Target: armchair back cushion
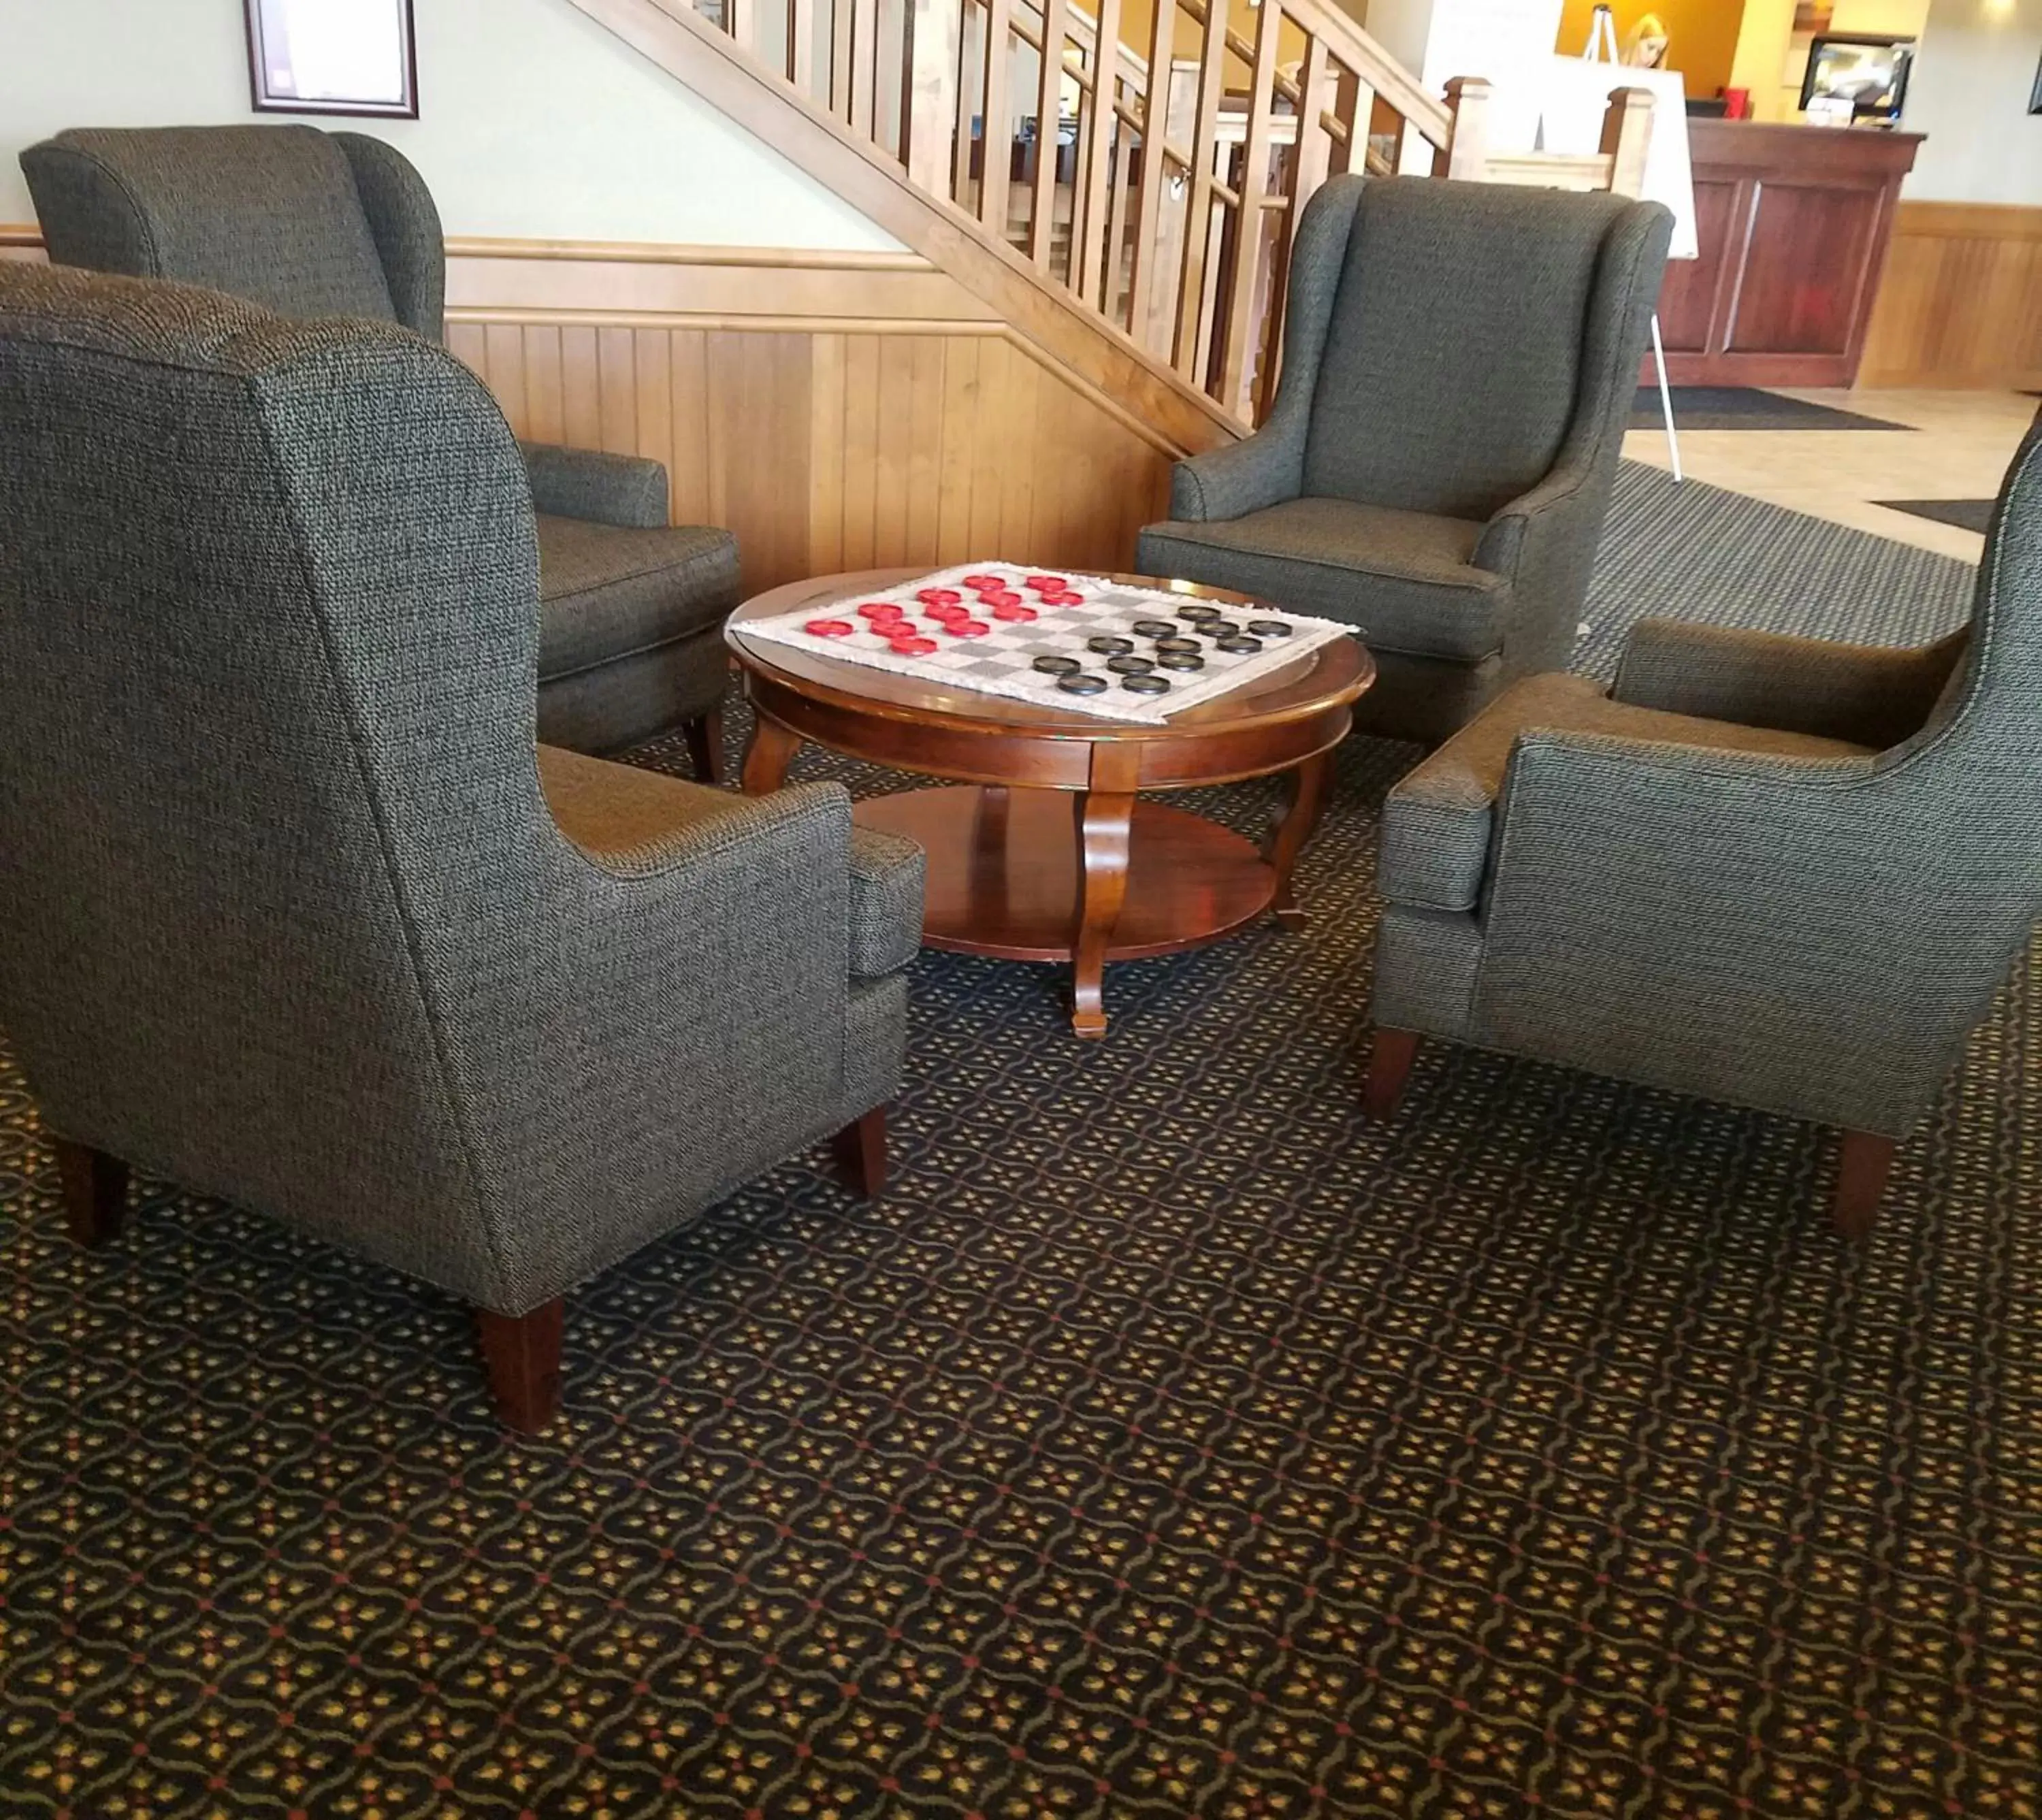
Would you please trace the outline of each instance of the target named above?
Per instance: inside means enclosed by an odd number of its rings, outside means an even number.
[[[1541,480],[1554,465],[1576,411],[1589,315],[1609,228],[1634,205],[1624,198],[1415,178],[1370,181],[1361,187],[1317,372],[1304,457],[1303,493],[1480,521]]]
[[[284,315],[346,315],[401,323],[431,340],[442,337],[444,298],[444,246],[437,210],[416,169],[386,143],[361,134],[326,132],[308,126],[266,126],[67,130],[20,155],[52,262],[126,275],[174,280],[244,296]]]

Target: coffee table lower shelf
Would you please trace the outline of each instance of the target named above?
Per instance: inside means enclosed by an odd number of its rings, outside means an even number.
[[[923,942],[931,947],[1002,958],[1073,963],[1077,968],[1076,1029],[1095,1034],[1086,1000],[1097,1001],[1096,968],[1103,962],[1177,952],[1217,940],[1251,923],[1276,904],[1279,871],[1245,838],[1200,816],[1147,799],[1135,800],[1122,837],[1115,828],[1080,830],[1088,798],[1080,792],[953,785],[864,799],[854,809],[858,824],[916,840],[928,854]]]

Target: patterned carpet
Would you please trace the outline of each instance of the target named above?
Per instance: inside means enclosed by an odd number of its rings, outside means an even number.
[[[1832,1239],[1818,1211],[1832,1151],[1809,1127],[1470,1053],[1428,1052],[1394,1126],[1359,1121],[1377,805],[1408,753],[1356,742],[1304,875],[1313,927],[1117,970],[1107,1042],[1071,1041],[1046,970],[923,956],[890,1191],[861,1205],[814,1158],[786,1167],[572,1302],[566,1418],[540,1443],[507,1440],[489,1420],[460,1310],[255,1218],[147,1181],[128,1234],[101,1256],[71,1248],[22,1078],[0,1058],[0,1813],[118,1820],[252,1814],[376,1820],[827,1816],[2035,1816],[2042,1672],[2042,1004],[2024,970],[1898,1170],[1887,1214],[1861,1251]],[[1625,474],[1584,661],[1604,670],[1640,610],[1913,640],[1959,615],[1968,575],[1945,560],[1633,468]],[[1244,827],[1268,812],[1261,787],[1208,799]]]

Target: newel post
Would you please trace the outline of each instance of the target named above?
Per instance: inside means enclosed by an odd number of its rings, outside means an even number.
[[[1600,151],[1611,159],[1610,189],[1615,193],[1635,197],[1642,193],[1652,126],[1654,96],[1650,90],[1625,86],[1612,91],[1604,122]]]
[[[1451,79],[1444,87],[1450,119],[1446,148],[1446,177],[1466,181],[1483,181],[1486,175],[1489,147],[1489,105],[1493,94],[1492,85],[1485,78],[1464,77]]]

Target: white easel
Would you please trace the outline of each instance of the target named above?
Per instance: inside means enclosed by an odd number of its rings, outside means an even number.
[[[1655,371],[1669,453],[1672,479],[1678,484],[1684,477],[1667,376],[1659,318],[1656,308],[1650,317],[1650,333]],[[1597,4],[1593,10],[1589,36],[1581,55],[1582,61],[1619,63],[1619,56],[1612,8],[1609,4]]]

